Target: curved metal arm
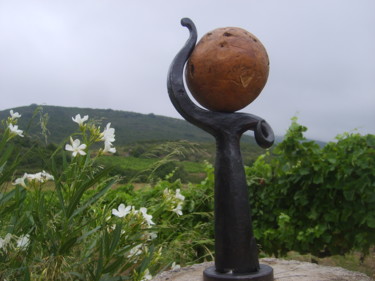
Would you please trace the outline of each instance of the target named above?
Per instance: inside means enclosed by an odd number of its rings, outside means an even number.
[[[183,80],[183,73],[185,64],[194,50],[197,39],[197,31],[193,22],[187,18],[181,19],[181,24],[189,29],[190,35],[184,46],[176,56],[171,64],[168,75],[167,84],[169,96],[176,110],[188,121],[206,131],[215,137],[223,131],[230,131],[236,134],[242,135],[245,131],[250,130],[254,131],[256,141],[261,147],[266,148],[272,146],[274,139],[274,135],[272,129],[265,120],[255,115],[242,113],[230,113],[214,112],[203,109],[197,106],[189,97],[185,88]]]
[[[190,36],[185,45],[176,56],[170,67],[167,81],[169,96],[175,108],[186,120],[209,133],[215,137],[217,149],[215,168],[215,271],[219,276],[211,278],[206,271],[204,280],[238,280],[238,275],[233,279],[229,276],[224,277],[219,274],[231,271],[235,274],[253,273],[261,270],[258,259],[256,242],[253,236],[246,180],[240,149],[240,139],[243,133],[248,130],[253,130],[255,134],[255,139],[260,146],[266,148],[272,146],[274,139],[273,131],[266,121],[252,114],[215,112],[198,107],[189,97],[185,88],[183,80],[183,73],[185,65],[195,47],[197,37],[197,33],[194,23],[189,19],[185,18],[180,22],[190,30]],[[249,280],[246,275],[242,280]],[[269,278],[256,280],[273,280]]]

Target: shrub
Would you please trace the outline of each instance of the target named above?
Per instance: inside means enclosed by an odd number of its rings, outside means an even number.
[[[250,198],[253,214],[255,234],[263,250],[268,254],[283,255],[288,251],[293,250],[303,253],[311,253],[317,256],[327,256],[337,254],[344,254],[356,249],[366,254],[375,242],[375,135],[345,134],[337,137],[337,142],[331,142],[321,147],[312,141],[307,141],[302,134],[308,129],[298,124],[294,119],[283,141],[270,153],[260,156],[253,166],[246,169],[250,188]]]
[[[79,124],[80,131],[70,137],[70,144],[65,144],[65,150],[72,152],[72,157],[68,158],[63,150],[61,167],[57,166],[55,157],[60,148],[53,155],[49,161],[50,172],[25,173],[14,181],[15,188],[11,188],[6,184],[17,166],[17,160],[9,164],[8,160],[12,152],[11,140],[16,137],[23,137],[23,133],[16,124],[20,114],[11,112],[11,117],[3,122],[4,128],[0,143],[1,163],[0,222],[0,280],[17,280],[150,280],[150,270],[156,270],[156,262],[158,258],[158,252],[153,243],[152,231],[153,223],[145,208],[131,208],[125,215],[121,209],[121,204],[116,210],[113,202],[103,203],[105,195],[118,178],[107,175],[109,171],[94,164],[96,158],[104,153],[116,153],[113,146],[114,136],[114,129],[108,124],[102,133],[94,123],[86,123],[88,116],[82,118],[78,115],[72,120]],[[104,148],[99,150],[96,157],[91,157],[91,145],[104,140]]]

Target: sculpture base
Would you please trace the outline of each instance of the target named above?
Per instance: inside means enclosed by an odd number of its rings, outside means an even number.
[[[260,270],[256,272],[248,274],[244,274],[224,273],[220,273],[216,271],[214,266],[209,267],[203,271],[203,280],[205,281],[209,281],[232,280],[240,280],[247,281],[245,280],[258,281],[274,281],[273,272],[273,268],[267,265],[261,264],[260,266]]]

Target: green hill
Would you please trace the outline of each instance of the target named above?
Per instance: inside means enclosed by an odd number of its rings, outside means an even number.
[[[144,114],[107,109],[98,109],[52,106],[40,106],[33,104],[28,106],[13,108],[14,111],[22,115],[18,122],[19,128],[25,132],[25,138],[15,138],[20,153],[29,155],[22,160],[19,169],[23,172],[33,172],[46,168],[42,156],[47,159],[55,149],[56,145],[66,143],[69,136],[78,130],[78,125],[71,119],[79,113],[82,117],[87,114],[90,120],[97,120],[102,129],[109,121],[116,132],[116,140],[115,144],[117,151],[116,155],[110,158],[110,163],[117,167],[112,171],[121,175],[128,181],[144,170],[145,166],[150,166],[150,161],[156,162],[178,150],[181,153],[168,160],[175,162],[164,165],[158,172],[158,176],[163,177],[171,172],[178,166],[180,172],[175,175],[185,180],[199,182],[202,178],[202,161],[206,160],[213,163],[215,158],[215,142],[212,136],[184,120],[151,114]],[[256,145],[253,137],[246,135],[242,139],[244,143],[241,148],[244,163],[250,165],[263,150]],[[48,119],[47,126],[47,143],[44,143],[45,139],[43,135],[40,122],[44,118]],[[9,109],[0,111],[0,119],[3,120],[10,116]],[[142,164],[143,169],[135,169],[134,164],[137,160]],[[105,156],[101,161],[107,165]]]
[[[98,120],[101,128],[104,128],[109,121],[112,127],[116,129],[116,147],[124,147],[124,151],[128,151],[133,150],[140,146],[149,149],[154,149],[153,143],[161,144],[167,142],[183,140],[193,143],[198,143],[208,152],[212,160],[215,154],[215,142],[213,137],[204,131],[192,125],[185,120],[152,114],[143,114],[131,112],[108,109],[99,109],[51,106],[31,104],[33,105],[13,108],[14,111],[18,112],[22,115],[18,123],[20,129],[25,131],[33,139],[39,139],[44,142],[44,138],[41,133],[40,116],[48,116],[47,129],[47,143],[58,144],[69,141],[67,139],[70,135],[78,130],[78,125],[72,121],[72,118],[78,114],[82,116],[88,115],[90,119]],[[245,162],[250,158],[254,160],[254,155],[258,155],[263,150],[257,146],[253,137],[245,134],[242,139],[244,143],[241,148]],[[9,116],[9,109],[0,111],[0,119],[3,120]],[[38,114],[34,114],[39,107],[41,110]]]
[[[77,124],[71,121],[76,114],[81,114],[81,116],[88,115],[90,119],[99,120],[102,128],[110,121],[112,127],[116,128],[116,145],[119,146],[140,142],[149,141],[162,141],[185,140],[196,142],[212,142],[215,140],[209,134],[194,126],[184,120],[151,114],[143,114],[131,112],[108,109],[98,109],[69,107],[49,106],[42,106],[42,114],[48,114],[48,121],[47,125],[48,133],[48,142],[59,143],[65,139],[73,132],[77,131]],[[22,116],[19,121],[19,128],[25,131],[34,113],[38,106],[34,104],[28,106],[13,108],[14,111],[19,112]],[[39,116],[35,116],[35,121],[30,128],[28,133],[32,135],[40,135]],[[9,110],[0,111],[0,118],[3,119],[9,117]]]

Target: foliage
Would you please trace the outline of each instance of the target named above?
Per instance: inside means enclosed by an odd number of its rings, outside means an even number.
[[[317,256],[327,256],[337,254],[344,254],[355,249],[359,250],[366,254],[375,242],[375,135],[345,134],[337,138],[337,142],[331,142],[322,147],[311,141],[306,141],[302,134],[308,129],[299,125],[294,118],[292,124],[282,142],[276,146],[272,153],[268,153],[259,157],[252,167],[247,167],[247,172],[250,189],[250,198],[253,214],[255,233],[262,250],[269,254],[284,255],[288,251],[293,250],[303,253],[311,253]]]
[[[1,151],[3,156],[1,173],[2,187],[0,195],[0,279],[19,280],[150,280],[151,276],[161,269],[172,265],[172,261],[183,264],[212,259],[213,242],[212,233],[213,211],[213,167],[207,164],[208,178],[199,185],[191,185],[185,190],[179,179],[174,179],[177,171],[171,161],[177,152],[164,156],[165,162],[155,163],[146,169],[151,176],[167,166],[168,175],[163,179],[156,180],[152,187],[136,191],[129,185],[112,188],[119,178],[111,174],[111,167],[104,168],[98,160],[113,158],[102,154],[106,152],[113,152],[114,131],[108,124],[102,133],[95,122],[84,123],[89,118],[78,115],[72,120],[79,124],[79,131],[65,140],[71,142],[58,147],[52,154],[42,155],[44,161],[49,169],[35,174],[18,172],[19,177],[12,180],[13,186],[8,185],[19,162],[9,165],[8,157],[11,153],[11,140],[16,140],[23,132],[16,127],[12,132],[8,127],[8,123],[17,124],[17,119],[8,118],[3,130]],[[94,152],[100,141],[104,141],[104,149]],[[190,163],[189,170],[198,170]],[[136,161],[134,157],[131,162],[136,165]],[[67,150],[73,154],[67,155]]]
[[[129,185],[121,187],[110,192],[117,203],[124,202],[131,205],[138,206],[146,206],[149,211],[153,215],[154,221],[158,227],[158,236],[154,241],[165,250],[161,256],[161,264],[167,264],[173,261],[182,265],[190,264],[212,259],[212,255],[214,242],[213,237],[213,182],[214,178],[212,165],[206,164],[206,168],[207,178],[199,184],[195,185],[191,184],[184,190],[180,180],[170,181],[173,176],[173,172],[168,175],[166,179],[157,181],[154,185],[143,188],[140,190],[135,190]],[[177,204],[170,199],[174,193],[180,193],[180,189],[183,194],[184,199],[180,209],[181,213],[178,212]],[[111,198],[111,194],[107,197]]]
[[[9,117],[4,125],[0,149],[2,153],[0,178],[2,185],[0,197],[0,280],[150,280],[150,270],[156,270],[155,266],[159,254],[156,250],[150,237],[151,223],[145,209],[133,209],[124,219],[110,213],[114,203],[103,204],[103,198],[117,179],[108,175],[108,171],[95,165],[96,158],[107,150],[113,152],[114,131],[108,125],[102,134],[94,124],[80,124],[80,132],[74,134],[75,140],[71,137],[71,144],[65,145],[65,150],[72,151],[72,156],[69,160],[63,151],[62,166],[56,166],[55,153],[50,160],[50,174],[44,171],[34,174],[25,174],[14,181],[15,188],[6,188],[5,184],[10,178],[10,172],[14,171],[14,163],[8,167],[7,158],[11,151],[10,141],[16,137],[24,137],[16,125],[17,119]],[[98,141],[105,141],[104,149],[100,149],[96,157],[91,157],[91,146]],[[47,180],[54,180],[52,190],[47,189]]]
[[[12,138],[11,143],[7,141],[7,145],[13,147],[13,151],[17,151],[17,153],[10,153],[8,161],[17,161],[17,165],[18,169],[28,173],[34,173],[40,170],[45,170],[49,164],[45,161],[50,158],[57,148],[55,144],[47,142],[47,132],[46,123],[48,119],[48,114],[43,113],[43,108],[39,107],[36,107],[34,112],[30,116],[31,120],[29,122],[23,121],[18,118],[13,118],[7,117],[3,123],[13,122],[14,124],[23,123],[26,127],[23,136],[21,137]],[[40,128],[40,133],[31,136],[29,133],[30,128],[35,126]]]
[[[180,179],[183,183],[190,182],[200,182],[202,179],[202,175],[196,179],[193,178],[194,174],[203,173],[203,179],[204,177],[204,165],[203,163],[187,161],[178,161],[169,155],[167,155],[162,158],[141,158],[129,156],[128,157],[116,156],[103,156],[98,159],[98,164],[105,166],[110,168],[110,175],[121,175],[121,182],[125,183],[134,182],[155,182],[160,179],[164,179],[167,175],[174,171],[172,180]]]
[[[174,179],[180,178],[184,183],[190,182],[199,183],[204,177],[203,161],[214,162],[215,154],[215,144],[213,138],[201,130],[189,124],[185,121],[151,114],[147,115],[129,112],[109,110],[48,106],[38,106],[34,104],[29,106],[17,108],[22,112],[23,117],[19,121],[20,127],[25,128],[25,137],[14,139],[14,144],[21,155],[28,154],[20,160],[19,168],[21,172],[33,173],[48,168],[48,163],[44,160],[49,158],[57,147],[64,145],[66,138],[75,128],[74,122],[68,122],[78,111],[90,116],[90,120],[98,126],[102,126],[106,120],[110,120],[117,131],[117,151],[114,155],[127,157],[121,157],[99,160],[97,164],[104,164],[111,167],[111,175],[122,175],[122,182],[135,181],[147,182],[148,178],[150,165],[142,168],[137,165],[141,162],[148,163],[146,159],[151,159],[151,163],[164,164],[158,166],[153,175],[153,181],[164,177],[174,170],[173,165],[178,167],[174,174]],[[242,139],[244,143],[241,150],[245,164],[251,164],[262,151],[255,145],[254,138],[245,135]],[[0,118],[6,118],[8,111],[0,111]],[[99,148],[95,144],[93,148]]]
[[[212,142],[212,137],[184,120],[150,114],[145,114],[107,109],[97,109],[68,107],[50,106],[44,105],[42,115],[48,114],[48,125],[47,129],[48,141],[59,145],[75,128],[73,122],[65,122],[78,113],[89,116],[91,120],[96,120],[98,125],[102,125],[111,120],[112,125],[117,129],[117,146],[122,146],[127,144],[152,140],[164,141],[169,140],[187,140],[195,142]],[[16,108],[17,111],[22,112],[23,117],[19,124],[24,128],[28,127],[30,119],[32,119],[36,109],[41,108],[34,104]],[[30,124],[30,135],[35,136],[39,136],[40,126],[39,122]],[[8,110],[4,111],[0,111],[0,119],[4,119],[8,114]]]
[[[108,123],[102,133],[96,121],[78,115],[72,120],[79,125],[79,129],[58,146],[50,146],[41,157],[46,171],[24,173],[20,165],[22,158],[14,153],[17,143],[26,142],[21,156],[37,158],[31,151],[40,145],[18,128],[18,115],[12,111],[10,116],[2,123],[0,147],[0,280],[130,280],[139,281],[150,280],[152,275],[163,269],[205,261],[213,259],[214,243],[213,224],[214,194],[214,172],[211,164],[186,161],[180,155],[200,150],[190,143],[155,143],[142,154],[146,155],[152,151],[160,158],[145,158],[109,156],[117,151],[112,143],[115,138],[113,129]],[[345,134],[323,147],[302,137],[306,128],[298,124],[294,119],[283,141],[272,150],[259,157],[252,166],[246,168],[253,219],[254,232],[262,251],[268,254],[283,255],[290,250],[322,256],[346,253],[354,249],[367,253],[371,246],[375,246],[375,137],[371,135]],[[127,169],[133,172],[132,179],[141,175],[150,183],[138,191],[127,178],[127,184],[119,184],[120,178],[116,175]],[[205,173],[206,178],[198,184],[182,184],[183,171]],[[99,147],[104,140],[104,149]]]

